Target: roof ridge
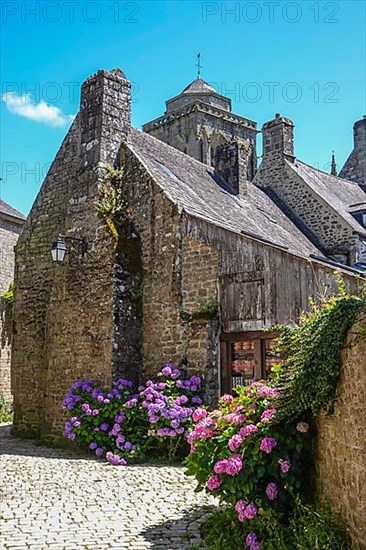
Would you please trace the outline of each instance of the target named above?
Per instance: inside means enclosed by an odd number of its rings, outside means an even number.
[[[211,172],[215,170],[211,166],[204,163],[187,154],[164,142],[148,133],[143,131],[138,128],[131,126],[131,130],[135,131],[144,136],[147,136],[149,140],[150,139],[154,140],[162,146],[171,152],[175,154],[183,155],[183,159],[184,158],[195,163],[196,163],[202,167],[207,169],[211,168]]]
[[[13,207],[2,199],[0,199],[0,214],[2,214],[25,221],[26,220],[26,216],[22,213]]]
[[[332,178],[335,178],[340,180],[346,183],[360,187],[358,183],[344,178],[339,177],[341,176],[331,174],[314,166],[307,163],[296,157],[295,162],[297,161],[314,170],[321,173],[326,175]]]

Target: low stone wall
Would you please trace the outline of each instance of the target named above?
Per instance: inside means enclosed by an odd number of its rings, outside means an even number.
[[[355,548],[366,549],[366,492],[365,488],[366,470],[366,313],[362,312],[348,335],[347,345],[343,352],[343,367],[337,402],[332,416],[321,415],[318,421],[318,430],[316,468],[316,477],[318,497],[320,501],[327,501],[341,513],[348,525]]]

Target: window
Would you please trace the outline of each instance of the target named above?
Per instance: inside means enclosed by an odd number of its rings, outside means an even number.
[[[221,383],[222,393],[230,392],[238,386],[249,385],[255,380],[267,378],[273,366],[281,361],[281,355],[275,351],[275,339],[277,335],[273,333],[253,332],[248,333],[232,334],[227,334],[223,335],[221,343]]]

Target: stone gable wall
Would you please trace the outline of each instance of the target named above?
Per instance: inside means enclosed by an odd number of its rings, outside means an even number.
[[[118,347],[126,343],[127,333],[138,334],[138,319],[130,299],[123,300],[122,281],[129,258],[121,255],[105,223],[98,215],[95,204],[98,194],[98,185],[106,174],[106,164],[113,165],[121,142],[128,131],[130,111],[130,86],[120,73],[101,71],[85,82],[82,89],[81,108],[60,149],[41,188],[16,249],[16,263],[13,348],[12,353],[12,385],[14,396],[14,432],[25,435],[61,434],[63,423],[61,404],[66,393],[76,379],[94,379],[103,385],[111,383],[113,373],[116,377],[124,372],[124,367],[139,371],[139,355],[132,341],[124,346],[122,362]],[[90,245],[87,255],[82,255],[77,242],[66,240],[68,251],[62,264],[54,264],[51,257],[51,244],[60,233],[68,237],[87,238]],[[123,317],[123,322],[116,327],[117,316]]]
[[[22,224],[12,222],[6,219],[0,218],[0,295],[4,292],[8,290],[10,283],[14,281],[14,248],[22,229]],[[5,312],[0,309],[0,393],[8,403],[12,403],[10,366],[11,352],[11,319],[5,318]]]
[[[316,454],[316,475],[318,498],[330,502],[334,508],[338,510],[346,521],[351,533],[355,548],[366,549],[366,493],[365,488],[366,420],[366,313],[362,313],[349,333],[347,344],[342,355],[342,375],[333,416],[321,415],[318,421],[318,432]]]
[[[217,300],[217,253],[214,248],[183,237],[181,216],[175,204],[168,199],[139,162],[129,150],[122,149],[122,163],[125,167],[126,185],[129,191],[129,201],[134,213],[134,225],[139,236],[141,244],[142,276],[143,289],[142,298],[142,319],[141,350],[143,370],[141,374],[143,379],[155,376],[168,361],[188,370],[190,374],[199,374],[205,378],[208,402],[217,400],[218,393],[217,342],[218,337]]]

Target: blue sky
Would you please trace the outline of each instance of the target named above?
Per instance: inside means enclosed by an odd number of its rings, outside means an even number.
[[[353,139],[352,126],[365,112],[365,2],[356,0],[336,1],[228,1],[119,1],[115,0],[87,1],[35,1],[21,2],[2,0],[1,113],[1,197],[24,213],[28,212],[40,187],[46,171],[67,131],[71,118],[78,110],[80,84],[98,69],[121,67],[133,84],[133,124],[138,127],[163,113],[165,100],[179,93],[196,75],[196,54],[201,51],[202,77],[232,99],[234,112],[257,121],[259,126],[279,112],[295,121],[295,153],[306,162],[327,171],[332,149],[336,152],[337,165],[342,166],[351,150]]]

